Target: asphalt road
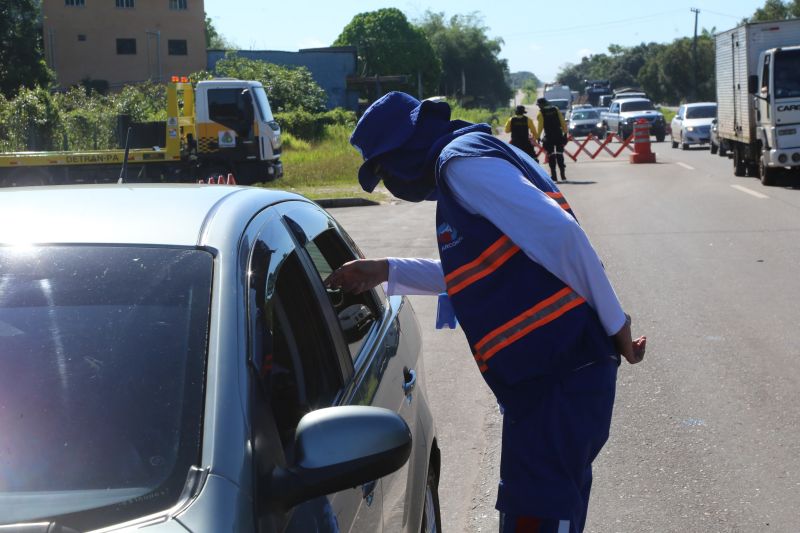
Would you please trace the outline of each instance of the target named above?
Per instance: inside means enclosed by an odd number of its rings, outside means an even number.
[[[634,335],[648,335],[648,353],[642,365],[621,367],[611,437],[597,461],[587,532],[604,533],[800,531],[800,351],[796,324],[800,309],[800,190],[787,187],[764,188],[755,178],[736,178],[730,160],[711,155],[707,149],[672,150],[666,142],[653,145],[659,162],[649,165],[632,165],[624,158],[568,163],[569,182],[559,184],[598,251],[626,310],[633,316]],[[500,418],[495,401],[476,370],[461,330],[434,331],[435,298],[411,297],[424,331],[426,366],[425,379],[443,453],[443,473],[440,492],[445,532],[497,531],[497,516],[493,509],[499,461]],[[434,204],[397,203],[370,207],[336,209],[332,211],[369,256],[435,256]]]

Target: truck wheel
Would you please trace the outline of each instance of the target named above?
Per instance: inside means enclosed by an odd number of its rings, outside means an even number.
[[[760,156],[758,164],[758,176],[763,186],[772,186],[776,184],[778,176],[780,169],[772,168],[768,167],[765,163],[763,156]]]
[[[674,149],[678,148],[678,143],[679,142],[675,141],[674,136],[673,138],[671,134],[671,147]]]
[[[720,144],[718,148],[718,155],[721,157],[727,157],[727,150],[724,145]]]
[[[733,156],[734,176],[745,176],[746,174],[747,165],[743,159],[741,152],[741,149],[736,145],[733,150]]]
[[[718,146],[712,142],[710,145],[710,152],[712,155],[717,153],[718,151]]]
[[[657,143],[658,142],[663,142],[665,139],[665,134],[663,133],[658,133],[655,135]]]

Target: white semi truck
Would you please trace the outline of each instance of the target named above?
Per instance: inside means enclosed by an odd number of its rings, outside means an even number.
[[[738,176],[758,176],[764,185],[774,185],[781,175],[800,175],[800,19],[745,24],[716,35],[716,83],[718,110],[718,126],[720,145],[732,153],[734,174]]]

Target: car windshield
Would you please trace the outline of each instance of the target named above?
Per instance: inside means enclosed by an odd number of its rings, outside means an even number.
[[[714,118],[716,115],[716,106],[712,105],[706,106],[686,107],[686,118],[689,119]]]
[[[584,120],[599,119],[599,113],[593,110],[586,111],[588,110],[579,110],[573,112],[571,116],[573,120]]]
[[[567,110],[569,104],[568,100],[565,100],[557,99],[555,100],[551,100],[550,103],[554,106],[563,111]]]
[[[621,102],[620,107],[621,112],[640,111],[649,110],[653,110],[654,108],[653,104],[649,101],[639,100],[641,101],[627,101]]]
[[[213,258],[206,250],[99,246],[44,246],[40,247],[0,247],[0,525],[52,520],[81,531],[98,528],[167,509],[178,501],[191,467],[199,462],[201,421]]]
[[[774,65],[774,73],[775,95],[777,98],[800,97],[800,50],[789,50],[776,53]]]

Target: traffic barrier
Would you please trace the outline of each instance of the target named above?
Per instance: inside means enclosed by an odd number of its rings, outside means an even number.
[[[633,134],[624,139],[620,138],[617,134],[613,133],[606,135],[602,141],[591,133],[581,142],[580,142],[571,135],[567,137],[568,142],[564,149],[563,154],[569,157],[573,161],[577,161],[578,156],[583,153],[593,160],[597,158],[600,154],[604,152],[616,159],[623,151],[627,150],[634,152],[632,145],[635,138]],[[542,145],[536,140],[532,140],[537,157],[543,153],[545,153],[544,163],[547,163],[548,159],[545,151]],[[620,143],[620,147],[615,150],[608,146],[615,140]],[[573,151],[568,150],[569,142],[575,143],[577,148]],[[597,149],[593,151],[587,146],[592,142],[597,145]]]
[[[633,131],[634,143],[634,152],[630,157],[630,163],[634,164],[645,163],[656,163],[656,158],[655,154],[651,152],[650,141],[649,122],[645,119],[638,119],[634,125]]]

